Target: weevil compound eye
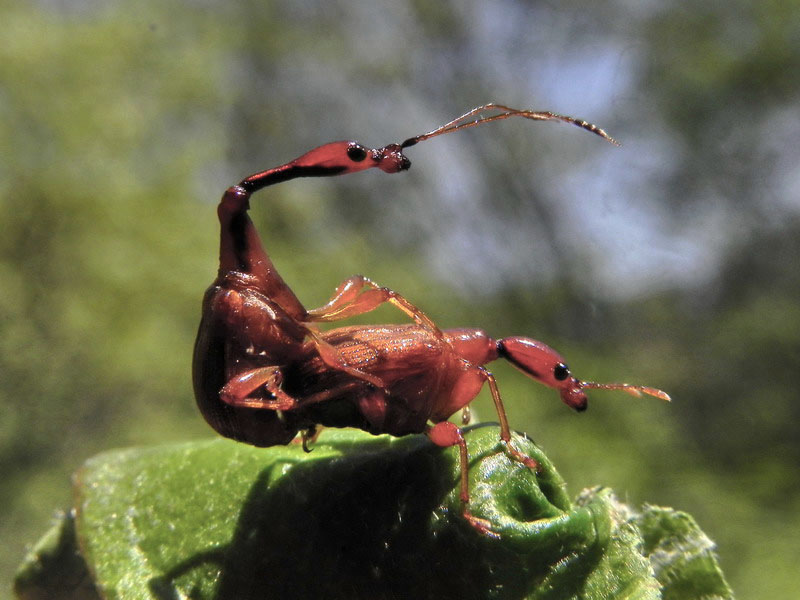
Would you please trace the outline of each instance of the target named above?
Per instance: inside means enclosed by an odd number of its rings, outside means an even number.
[[[570,374],[569,368],[563,363],[558,363],[554,368],[553,375],[556,380],[562,381],[568,378]]]
[[[352,143],[347,149],[347,155],[352,161],[356,162],[360,162],[364,160],[367,156],[368,152],[366,148],[356,143]]]

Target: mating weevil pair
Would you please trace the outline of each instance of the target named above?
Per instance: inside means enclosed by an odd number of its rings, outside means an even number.
[[[545,344],[523,336],[495,340],[479,329],[440,330],[428,316],[399,294],[358,275],[342,281],[327,304],[308,311],[276,271],[247,213],[251,194],[262,188],[299,177],[344,175],[376,167],[387,173],[406,171],[411,165],[402,150],[435,136],[510,117],[569,122],[617,144],[604,131],[588,122],[552,113],[519,110],[491,103],[477,108],[435,130],[380,149],[369,149],[354,141],[333,142],[314,149],[288,163],[250,176],[226,191],[217,209],[221,227],[219,274],[204,296],[202,318],[194,351],[193,378],[197,404],[208,423],[221,435],[257,446],[285,445],[301,433],[304,446],[319,426],[360,428],[374,434],[386,433],[397,436],[423,432],[439,447],[459,446],[461,475],[460,494],[464,518],[483,534],[495,536],[489,523],[472,515],[469,508],[468,450],[460,428],[446,420],[461,409],[464,423],[468,422],[468,406],[487,382],[500,422],[500,440],[511,457],[535,470],[536,462],[513,447],[511,433],[496,381],[484,365],[503,357],[528,376],[559,392],[562,400],[578,412],[587,409],[586,388],[618,389],[637,395],[644,393],[668,400],[666,393],[650,387],[621,384],[601,384],[582,381],[573,376],[560,355]],[[321,332],[317,324],[337,321],[368,312],[388,302],[407,314],[414,323],[402,325],[349,326]],[[486,110],[495,114],[475,118]]]

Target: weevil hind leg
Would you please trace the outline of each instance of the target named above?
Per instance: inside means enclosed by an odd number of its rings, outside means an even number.
[[[347,364],[336,347],[323,339],[322,335],[315,328],[308,327],[306,333],[314,344],[321,359],[327,366],[339,370],[379,388],[384,388],[384,383],[380,378],[358,369]]]
[[[324,306],[308,311],[309,320],[316,322],[329,322],[363,314],[371,311],[385,303],[391,304],[406,314],[418,324],[430,330],[439,338],[443,338],[443,333],[425,313],[400,294],[388,288],[379,285],[368,278],[361,275],[355,275],[343,281],[336,289],[330,300]]]

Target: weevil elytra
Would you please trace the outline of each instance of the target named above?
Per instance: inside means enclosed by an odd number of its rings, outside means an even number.
[[[534,469],[537,463],[513,447],[511,432],[496,381],[485,365],[501,357],[530,377],[559,392],[562,400],[578,412],[587,408],[586,388],[620,389],[636,395],[644,393],[667,399],[665,392],[648,387],[625,384],[600,384],[582,381],[573,376],[562,357],[546,344],[523,336],[495,340],[479,329],[440,330],[428,316],[398,293],[357,275],[342,282],[325,305],[308,311],[275,269],[247,212],[251,195],[259,189],[300,177],[323,177],[353,173],[376,167],[389,174],[407,170],[411,163],[402,151],[422,141],[450,132],[512,117],[569,122],[616,144],[603,130],[585,121],[549,112],[534,112],[488,103],[432,131],[376,150],[352,141],[340,141],[322,145],[285,164],[248,177],[226,191],[217,209],[221,228],[219,274],[204,296],[201,321],[194,351],[193,376],[197,404],[208,423],[221,435],[257,446],[287,444],[301,432],[304,445],[318,426],[360,428],[374,434],[406,435],[424,432],[439,447],[459,447],[461,476],[460,490],[464,518],[483,534],[495,536],[489,523],[472,515],[469,508],[468,449],[460,428],[446,419],[467,406],[487,383],[500,421],[500,439],[510,457]],[[412,323],[399,325],[348,326],[322,332],[317,325],[366,313],[387,302],[410,316]]]

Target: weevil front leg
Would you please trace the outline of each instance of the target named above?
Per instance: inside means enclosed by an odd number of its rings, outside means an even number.
[[[512,436],[502,399],[495,379],[492,373],[482,366],[473,364],[463,358],[463,371],[459,377],[458,382],[452,392],[451,407],[445,409],[439,418],[443,418],[445,414],[452,414],[459,407],[464,407],[477,396],[484,383],[488,383],[500,424],[500,439],[511,458],[534,470],[538,470],[538,464],[535,460],[514,448],[512,444]]]
[[[480,376],[485,379],[489,386],[491,394],[500,423],[500,438],[505,446],[508,453],[517,461],[534,470],[538,470],[538,464],[535,460],[514,448],[511,442],[511,432],[505,410],[496,381],[492,373],[483,367],[474,367]]]
[[[470,512],[469,475],[469,462],[468,449],[462,431],[453,423],[446,421],[442,421],[426,429],[426,435],[436,445],[444,448],[458,446],[459,450],[461,482],[460,486],[460,499],[462,507],[462,515],[474,528],[484,535],[498,539],[499,535],[491,529],[491,523],[487,520],[476,517]]]
[[[220,399],[233,406],[251,408],[275,410],[290,410],[296,407],[299,403],[296,399],[281,390],[282,376],[279,366],[269,366],[246,371],[232,378],[224,385],[220,392]],[[272,395],[273,399],[254,398],[249,396],[262,387]]]
[[[309,320],[317,322],[329,322],[363,314],[371,311],[385,303],[391,304],[409,316],[419,325],[425,327],[431,331],[439,338],[443,337],[442,332],[426,314],[400,294],[388,288],[379,285],[365,276],[359,275],[354,275],[343,281],[336,289],[330,300],[323,306],[308,311]]]

